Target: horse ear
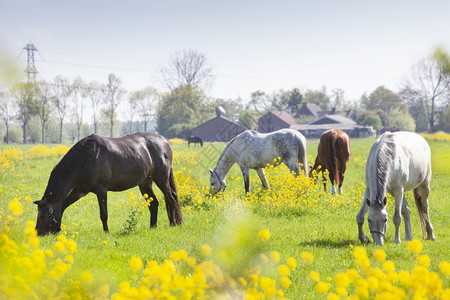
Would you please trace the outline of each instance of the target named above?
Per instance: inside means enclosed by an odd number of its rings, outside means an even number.
[[[213,170],[211,169],[209,169],[210,173],[213,174]]]
[[[47,203],[46,200],[47,199],[42,199],[40,200],[34,201],[33,203],[39,206],[39,205],[43,205]]]
[[[366,198],[366,203],[370,208],[370,202],[368,198]]]
[[[386,206],[387,204],[387,197],[384,197],[383,201],[383,205]]]

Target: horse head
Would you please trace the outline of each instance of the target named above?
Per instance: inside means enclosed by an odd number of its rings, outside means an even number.
[[[227,186],[225,180],[220,179],[220,178],[216,171],[211,169],[210,170],[210,174],[211,172],[210,179],[210,194],[213,196],[219,192],[223,192]]]
[[[38,212],[36,226],[35,228],[39,237],[50,233],[55,234],[61,230],[61,214],[59,206],[55,204],[50,204],[45,197],[38,201],[33,202],[38,205]]]
[[[368,221],[369,227],[374,243],[378,245],[383,245],[386,233],[387,227],[388,215],[386,209],[387,199],[385,196],[382,201],[373,201],[373,202],[368,199],[366,199],[368,206],[369,204]]]

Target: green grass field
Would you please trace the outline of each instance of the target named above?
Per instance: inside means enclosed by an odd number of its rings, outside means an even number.
[[[225,144],[216,143],[198,147],[187,147],[187,143],[176,142],[172,144],[175,155],[173,166],[177,180],[185,225],[170,228],[161,193],[157,193],[160,205],[157,229],[149,229],[149,212],[137,204],[143,202],[137,188],[118,193],[108,192],[109,234],[105,234],[102,230],[96,196],[89,194],[67,209],[63,217],[63,234],[76,240],[77,250],[73,255],[74,259],[73,268],[66,274],[67,278],[76,278],[84,271],[90,271],[95,278],[109,284],[110,294],[115,294],[121,281],[137,282],[129,266],[130,259],[136,255],[144,261],[155,260],[161,263],[170,256],[173,251],[183,249],[190,255],[200,260],[202,246],[206,244],[216,248],[228,249],[236,259],[235,267],[244,267],[251,258],[247,252],[255,250],[244,241],[236,241],[234,237],[248,227],[253,233],[266,228],[270,233],[270,239],[261,251],[268,253],[277,250],[282,261],[289,257],[295,258],[299,264],[290,274],[291,286],[284,291],[284,296],[291,299],[316,298],[315,283],[308,275],[313,270],[319,272],[321,280],[334,284],[334,275],[357,267],[351,249],[358,246],[356,218],[363,188],[365,162],[370,148],[375,138],[351,139],[352,153],[345,177],[344,196],[323,195],[315,190],[317,197],[309,195],[310,204],[297,203],[276,205],[272,208],[265,207],[265,196],[255,172],[251,171],[251,194],[256,196],[251,200],[245,199],[242,176],[238,167],[234,166],[227,177],[226,204],[218,200],[209,199],[205,192],[209,183],[209,168],[213,168],[218,157]],[[411,191],[406,194],[411,207],[411,222],[414,237],[420,239],[424,245],[423,253],[429,256],[431,263],[429,269],[440,274],[444,288],[450,288],[450,278],[439,272],[439,262],[450,260],[450,200],[450,141],[430,141],[433,172],[429,205],[431,221],[437,238],[435,242],[423,240],[418,217]],[[29,157],[31,146],[15,145],[14,147],[23,151],[23,160],[17,161],[0,173],[0,212],[4,218],[8,213],[8,204],[16,197],[24,207],[24,213],[9,225],[9,236],[18,244],[25,240],[24,231],[28,220],[36,221],[37,206],[25,199],[39,200],[45,189],[51,170],[61,157]],[[392,222],[393,206],[391,201],[388,205],[389,221],[385,246],[379,247],[372,244],[363,246],[369,254],[380,248],[386,252],[388,259],[394,262],[397,270],[412,270],[416,263],[415,257],[408,249],[405,241],[403,223],[401,230],[402,244],[393,244],[394,226]],[[276,181],[280,173],[291,178],[286,167],[280,166],[266,172],[272,190],[283,184]],[[39,237],[41,249],[51,249],[57,240],[57,236]],[[311,164],[316,156],[318,140],[308,140],[308,159]],[[315,256],[311,263],[302,263],[301,253],[308,252]],[[238,205],[230,204],[231,198]],[[364,227],[368,235],[367,221]],[[2,150],[8,147],[2,144]]]

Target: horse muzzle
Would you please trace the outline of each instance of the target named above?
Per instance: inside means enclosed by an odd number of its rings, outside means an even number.
[[[380,231],[371,231],[371,233],[373,240],[376,245],[384,245],[385,233],[384,233]]]

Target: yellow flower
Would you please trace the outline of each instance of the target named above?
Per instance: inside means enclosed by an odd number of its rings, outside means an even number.
[[[428,268],[430,264],[430,260],[429,256],[425,255],[421,255],[417,257],[417,261],[423,266],[427,268]]]
[[[291,280],[287,277],[283,276],[280,280],[281,284],[285,290],[286,289],[289,288],[291,284]]]
[[[65,241],[65,246],[67,250],[71,253],[75,253],[77,249],[77,245],[75,241],[70,239],[69,239]]]
[[[295,258],[289,257],[291,258],[287,258],[286,262],[287,264],[291,270],[295,268],[296,268],[297,264],[297,260],[296,262]]]
[[[267,298],[273,297],[276,293],[276,286],[275,281],[268,277],[261,277],[259,283],[261,288],[265,293]]]
[[[382,263],[386,260],[386,253],[385,251],[381,249],[378,249],[373,253],[374,255],[377,259],[379,261]]]
[[[419,239],[415,238],[407,243],[407,247],[408,249],[416,254],[420,254],[423,248],[423,244],[421,243]]]
[[[259,236],[263,242],[267,242],[270,238],[270,232],[268,230],[264,229],[259,232]]]
[[[205,257],[207,257],[211,255],[212,249],[209,245],[203,245],[201,249],[201,254]]]
[[[290,274],[290,270],[288,266],[283,264],[278,267],[278,270],[281,275],[288,276]]]
[[[275,262],[279,261],[280,257],[280,256],[279,252],[276,251],[272,251],[270,254],[271,257]]]
[[[329,295],[328,293],[327,300],[338,300],[340,299],[339,296],[333,293],[330,293]]]
[[[343,273],[341,272],[336,274],[336,284],[338,287],[342,287],[346,288],[351,282],[351,279],[347,273]]]
[[[187,252],[184,250],[179,250],[171,253],[170,258],[173,260],[186,260],[187,258]]]
[[[13,215],[14,216],[16,217],[22,214],[23,212],[23,207],[21,203],[20,203],[18,198],[14,198],[12,202],[9,203],[8,207],[11,211]]]
[[[320,277],[320,274],[316,271],[312,271],[309,273],[309,277],[314,281],[319,281]]]
[[[317,283],[315,287],[315,291],[318,293],[327,293],[329,289],[330,285],[331,284],[321,281],[317,282]]]
[[[312,262],[314,260],[314,256],[309,252],[303,252],[301,253],[301,257],[304,261],[308,262]]]
[[[382,266],[385,271],[387,272],[391,272],[395,271],[395,266],[394,262],[393,262],[389,260],[385,262],[384,262]]]
[[[93,276],[89,271],[85,271],[81,273],[80,278],[81,282],[86,285],[88,285],[92,284],[93,280]]]
[[[450,263],[446,261],[442,261],[439,265],[439,267],[441,271],[445,276],[449,276],[450,274]]]
[[[142,267],[143,266],[143,262],[141,258],[133,256],[130,260],[129,262],[129,266],[131,270],[133,273],[137,273]]]
[[[194,267],[196,264],[196,259],[193,257],[189,257],[187,260],[187,262],[190,267]]]

